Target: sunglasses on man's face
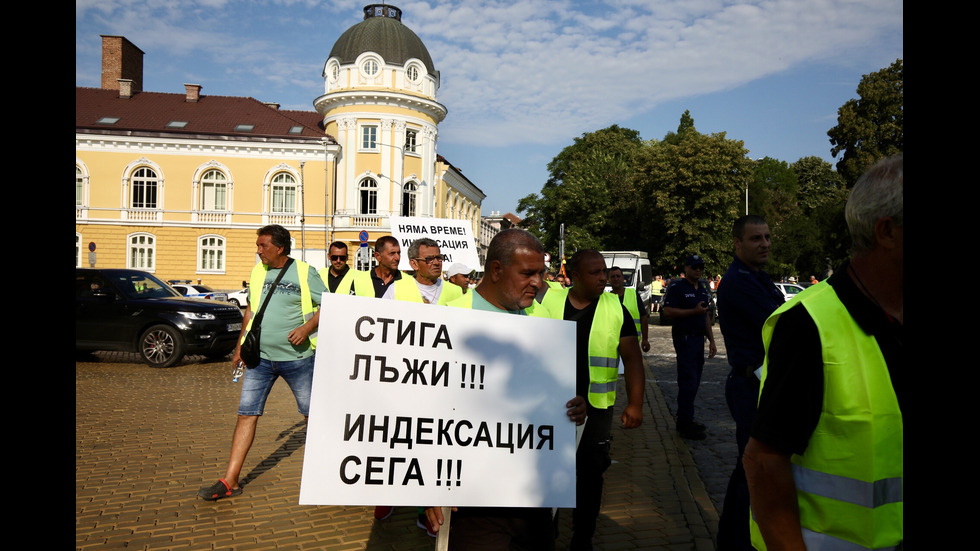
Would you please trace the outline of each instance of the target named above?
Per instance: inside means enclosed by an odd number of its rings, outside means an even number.
[[[331,255],[330,258],[333,261],[346,261],[348,257],[347,255]]]

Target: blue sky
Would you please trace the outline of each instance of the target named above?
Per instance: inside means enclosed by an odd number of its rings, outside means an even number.
[[[547,178],[546,164],[578,135],[614,124],[636,129],[644,139],[658,139],[676,128],[682,112],[689,108],[699,132],[727,132],[727,137],[744,141],[753,159],[767,156],[791,162],[812,154],[833,162],[826,132],[836,124],[836,109],[855,95],[860,76],[886,67],[903,55],[903,4],[901,0],[646,0],[571,1],[406,0],[390,2],[404,10],[402,21],[424,41],[443,80],[437,97],[450,111],[439,131],[438,150],[487,194],[483,211],[515,211],[519,198],[539,191]],[[100,86],[101,34],[125,36],[144,51],[144,90],[183,93],[183,83],[202,84],[202,94],[244,96],[281,104],[283,108],[313,110],[312,101],[325,91],[321,73],[332,45],[342,32],[362,19],[363,0],[274,0],[245,2],[230,0],[77,0],[76,5],[76,86]]]

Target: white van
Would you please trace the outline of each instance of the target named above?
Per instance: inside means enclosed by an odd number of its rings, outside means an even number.
[[[650,286],[653,280],[652,269],[647,253],[642,251],[600,251],[605,260],[607,269],[615,266],[622,269],[626,287],[636,289],[638,296],[649,309],[651,299]],[[610,291],[611,287],[607,285],[606,291]]]

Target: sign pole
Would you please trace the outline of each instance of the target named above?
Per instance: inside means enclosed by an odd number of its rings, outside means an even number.
[[[435,547],[436,551],[448,551],[451,516],[452,507],[441,507],[444,521],[438,532]]]

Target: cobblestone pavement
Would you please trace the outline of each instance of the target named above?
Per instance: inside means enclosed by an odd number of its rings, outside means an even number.
[[[376,523],[368,507],[298,506],[305,427],[288,387],[280,382],[274,387],[243,471],[246,491],[239,497],[208,503],[197,498],[196,491],[224,474],[240,387],[230,381],[230,362],[191,357],[172,369],[149,369],[130,354],[99,353],[76,357],[76,549],[230,549],[235,550],[302,549],[411,551],[433,549],[433,541],[415,526],[416,510],[398,507],[391,518]],[[713,549],[720,504],[734,457],[734,434],[723,398],[724,359],[709,361],[697,403],[700,420],[708,425],[709,438],[702,442],[686,442],[676,435],[671,415],[676,393],[669,328],[652,326],[643,427],[628,431],[614,427],[612,454],[614,463],[606,473],[606,488],[595,541],[597,550],[665,549],[706,551]],[[558,549],[566,549],[570,533],[570,510],[560,510]]]

